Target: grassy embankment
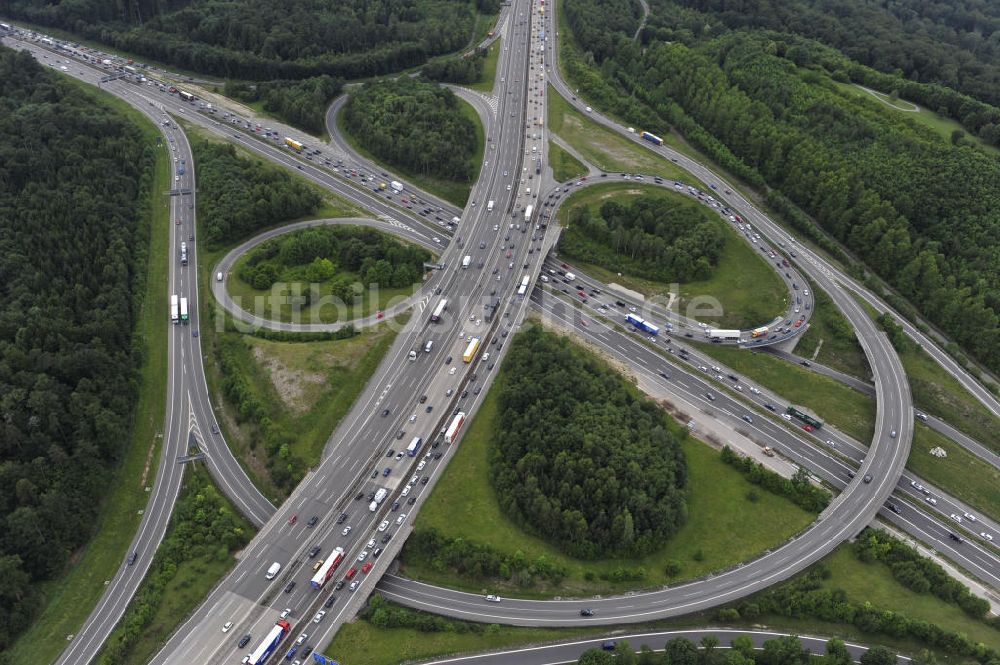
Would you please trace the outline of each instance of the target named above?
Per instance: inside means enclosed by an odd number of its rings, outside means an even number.
[[[709,209],[699,209],[699,213],[725,229],[726,241],[721,257],[710,279],[680,284],[674,309],[684,314],[692,299],[703,296],[716,299],[723,306],[723,316],[719,318],[703,318],[712,325],[725,328],[749,328],[771,320],[785,310],[788,304],[788,291],[776,274],[752,248],[740,238],[730,225],[720,220]],[[601,205],[610,200],[626,205],[636,196],[658,196],[668,202],[673,199],[689,202],[690,197],[665,188],[649,184],[602,183],[576,191],[560,208],[558,215],[561,224],[565,224],[571,209],[577,206],[587,206],[593,215],[597,215]],[[615,273],[600,266],[577,262],[579,268],[605,283],[617,283],[649,296],[659,296],[665,301],[671,285]]]

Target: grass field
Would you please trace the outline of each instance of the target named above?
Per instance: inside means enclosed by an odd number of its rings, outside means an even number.
[[[463,114],[473,122],[476,129],[476,148],[470,160],[473,168],[470,181],[465,183],[446,180],[413,172],[400,166],[384,162],[368,151],[347,131],[342,119],[342,113],[337,116],[337,127],[339,132],[357,153],[383,168],[390,169],[415,186],[423,190],[461,207],[466,205],[483,163],[485,147],[485,134],[479,117],[474,108],[459,97],[459,108]]]
[[[602,170],[613,172],[635,172],[652,175],[658,175],[671,180],[681,180],[702,189],[708,188],[695,179],[690,174],[669,162],[634,144],[629,140],[587,118],[568,104],[552,87],[548,85],[548,117],[549,129],[578,151],[581,156]]]
[[[959,122],[919,106],[916,112],[909,110],[914,104],[902,99],[894,101],[885,93],[878,91],[869,92],[854,84],[837,82],[830,79],[831,83],[835,86],[847,97],[858,97],[872,101],[887,109],[895,111],[899,117],[927,127],[937,134],[947,143],[951,144],[951,135],[953,131],[959,130],[965,133],[965,140],[970,142],[990,155],[1000,155],[1000,149],[986,143],[972,133],[968,132]]]
[[[240,269],[245,263],[249,255],[245,255],[236,261],[226,284],[229,293],[235,302],[252,314],[271,320],[290,322],[294,317],[296,322],[309,323],[333,323],[341,319],[348,320],[368,316],[393,304],[404,300],[420,287],[420,282],[406,288],[381,288],[373,292],[366,288],[362,292],[360,302],[344,303],[342,307],[322,303],[294,309],[287,301],[292,297],[299,297],[308,284],[295,280],[278,280],[286,286],[277,290],[257,290],[239,278]],[[361,281],[355,273],[341,272],[337,276],[346,276],[353,282]],[[329,296],[329,284],[320,287],[322,296]]]
[[[566,567],[569,573],[558,589],[542,585],[529,589],[497,585],[488,580],[457,578],[454,574],[437,572],[428,562],[404,559],[402,572],[416,578],[478,592],[488,588],[509,595],[545,597],[555,595],[585,595],[623,591],[638,586],[653,586],[693,577],[737,563],[779,543],[806,526],[815,517],[785,499],[759,489],[755,501],[746,496],[754,487],[732,468],[720,461],[718,452],[691,438],[682,443],[688,462],[689,479],[688,518],[671,542],[659,551],[641,558],[586,561],[570,558],[544,540],[527,534],[502,514],[488,475],[488,445],[496,423],[496,394],[491,392],[474,418],[446,472],[417,518],[415,529],[434,528],[446,536],[466,538],[508,552],[520,550],[529,561],[543,555],[551,561]],[[615,582],[599,579],[619,567],[646,569],[646,578],[640,582]],[[680,564],[680,573],[669,578],[664,570],[670,560]]]
[[[734,327],[749,328],[771,320],[786,309],[788,302],[788,292],[777,275],[750,246],[741,239],[729,225],[717,219],[706,207],[703,217],[717,222],[726,232],[726,244],[711,279],[678,285],[679,291],[675,307],[683,314],[694,298],[705,296],[716,299],[723,307],[723,316],[719,318],[696,317],[721,327]],[[559,209],[559,222],[564,225],[572,207],[588,206],[595,215],[603,203],[610,200],[627,205],[632,197],[653,195],[668,201],[675,199],[689,201],[689,197],[655,185],[633,185],[618,183],[603,183],[585,188],[571,195]],[[669,285],[615,273],[600,266],[584,263],[577,263],[581,270],[606,283],[615,282],[649,296],[665,296],[670,289]]]
[[[169,198],[165,195],[171,184],[171,161],[164,143],[157,153],[149,201],[151,227],[144,301],[135,333],[144,360],[138,382],[138,394],[130,441],[124,446],[121,464],[115,471],[98,517],[93,539],[73,557],[73,566],[63,576],[39,585],[43,608],[29,629],[17,640],[8,653],[12,663],[53,662],[66,645],[64,636],[76,633],[105,589],[104,581],[111,578],[124,559],[130,542],[141,521],[140,511],[147,505],[149,495],[144,489],[155,481],[165,412],[167,377],[167,293],[164,287],[168,278],[169,242]],[[88,91],[97,99],[130,117],[152,144],[159,134],[146,117],[115,97],[101,94],[81,83],[79,87]]]
[[[467,87],[481,92],[488,93],[493,90],[495,82],[495,74],[498,60],[502,47],[502,39],[497,39],[488,48],[484,63],[482,80]]]
[[[946,491],[953,496],[995,519],[1000,519],[1000,471],[973,455],[949,439],[918,422],[915,427],[913,443],[906,467]],[[933,457],[928,451],[935,447],[941,447],[948,453],[946,458]]]
[[[588,170],[583,164],[569,153],[554,142],[550,140],[548,143],[548,156],[555,180],[562,182],[588,174]]]
[[[801,357],[818,362],[866,381],[871,379],[870,367],[850,324],[825,292],[816,288],[814,283],[810,282],[810,287],[814,295],[814,310],[809,322],[809,328],[796,345],[794,353]],[[820,353],[814,354],[818,346]]]

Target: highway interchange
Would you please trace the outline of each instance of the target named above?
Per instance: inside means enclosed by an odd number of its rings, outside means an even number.
[[[139,581],[162,535],[180,480],[173,460],[184,452],[190,435],[208,453],[209,467],[227,495],[245,497],[239,508],[264,526],[232,572],[159,654],[157,662],[238,662],[232,639],[220,644],[218,616],[232,617],[240,631],[261,635],[283,607],[292,607],[296,630],[303,630],[327,593],[317,595],[304,584],[307,574],[288,574],[311,563],[306,551],[315,542],[346,547],[349,563],[362,551],[382,519],[392,517],[388,533],[396,532],[395,519],[408,512],[399,529],[402,536],[447,459],[447,445],[442,460],[427,460],[428,486],[415,486],[416,505],[390,511],[388,501],[373,515],[353,495],[404,484],[409,458],[382,460],[388,447],[399,451],[414,432],[430,443],[458,403],[459,388],[472,388],[461,409],[472,414],[494,373],[483,361],[470,368],[458,362],[469,333],[506,341],[502,333],[516,329],[533,300],[509,298],[525,270],[534,279],[547,252],[525,252],[531,243],[518,242],[514,270],[501,261],[495,281],[488,268],[467,273],[457,267],[464,252],[500,257],[500,236],[491,226],[524,221],[519,213],[530,203],[538,207],[538,189],[529,197],[523,185],[507,192],[501,170],[519,173],[530,144],[545,154],[545,126],[528,128],[538,139],[523,143],[527,118],[546,117],[542,95],[529,96],[528,72],[542,72],[539,52],[527,55],[528,23],[516,19],[528,3],[515,3],[511,10],[499,69],[496,126],[488,126],[497,156],[487,160],[471,199],[479,204],[465,212],[457,233],[465,242],[440,243],[447,269],[436,273],[425,287],[428,294],[440,288],[456,306],[442,324],[430,327],[421,311],[415,314],[353,410],[331,438],[321,466],[309,475],[273,517],[274,508],[252,488],[219,435],[214,435],[197,338],[197,307],[193,304],[191,325],[174,329],[170,348],[171,395],[162,466],[144,526],[137,538],[138,560],[114,580],[124,586],[106,595],[121,611]],[[831,295],[856,326],[875,373],[879,413],[875,440],[858,476],[815,525],[782,548],[720,576],[653,593],[639,612],[619,599],[609,599],[590,623],[604,624],[684,613],[741,596],[802,569],[864,526],[897,484],[912,428],[908,388],[896,355],[857,304],[840,289],[844,277],[803,247],[801,267]],[[231,136],[242,146],[296,170],[377,214],[389,226],[410,235],[434,234],[434,227],[381,197],[352,186],[274,146],[267,146],[240,131]],[[458,594],[435,610],[477,620],[512,622],[529,615],[533,624],[577,625],[579,603],[533,605],[507,600],[496,606]],[[601,324],[575,329],[603,341],[609,351],[624,339],[634,347],[621,354],[637,372],[664,365],[662,352],[654,354],[646,343]],[[352,612],[348,599],[365,597],[402,537],[394,538],[354,597],[345,590],[310,643],[320,643]],[[158,122],[163,119],[153,109],[183,114],[184,104],[118,80],[104,86],[130,99]],[[756,417],[753,427],[791,458],[807,457],[809,448],[778,423]],[[104,635],[117,618],[106,606],[102,624],[85,626],[59,662],[87,662],[99,641],[81,639],[85,634]],[[173,198],[172,247],[194,232],[193,194]],[[787,235],[734,193],[726,200],[768,238],[783,238]],[[835,487],[846,483],[846,467],[833,455],[822,455],[807,466]],[[941,526],[919,511],[907,511],[906,518],[881,510],[890,521],[911,520],[941,548]],[[191,165],[177,187],[193,189],[193,163],[183,132],[165,130],[180,159]],[[171,292],[185,294],[196,303],[195,265],[188,266],[189,282],[171,261]],[[468,314],[482,318],[482,302],[495,287],[504,304],[492,322],[469,323]],[[719,398],[710,408],[736,415],[747,405],[714,386]],[[220,134],[229,128],[190,110],[183,117]],[[267,584],[262,573],[272,561],[290,562],[275,582]],[[422,348],[427,338],[435,341],[434,350],[412,363],[404,359],[411,348]],[[685,163],[672,158],[705,182],[722,183],[699,165]],[[862,449],[845,441],[836,449],[860,461]],[[335,518],[346,511],[353,531],[345,538]],[[388,481],[369,478],[369,471],[390,466]],[[432,605],[425,596],[404,594],[398,601]],[[413,396],[424,394],[435,411],[429,415]],[[287,595],[280,590],[294,576],[299,586]],[[547,297],[538,306],[556,309],[561,300]],[[683,392],[695,397],[705,386],[692,383]],[[313,514],[322,518],[313,530],[302,524]],[[551,228],[540,242],[547,251],[555,231]],[[452,375],[444,360],[449,355],[461,374]],[[497,212],[485,213],[485,200],[497,201]],[[398,580],[389,578],[381,586],[388,595]],[[875,476],[870,486],[860,482],[861,471]],[[548,82],[565,88],[553,68]],[[440,400],[448,388],[456,390],[451,400]],[[542,19],[532,12],[535,35]],[[989,559],[974,565],[990,571]],[[890,429],[899,431],[897,440],[886,436]],[[88,72],[94,83],[104,72]],[[302,521],[289,525],[290,515],[298,515]],[[487,348],[496,361],[503,353]],[[371,445],[354,445],[360,437]]]

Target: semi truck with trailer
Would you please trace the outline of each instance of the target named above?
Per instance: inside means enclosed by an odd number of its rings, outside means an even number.
[[[275,624],[262,641],[246,661],[247,665],[260,665],[265,662],[274,651],[282,640],[289,634],[291,626],[286,620],[282,619]]]
[[[524,217],[525,222],[530,222],[532,215],[533,209],[533,205],[529,205],[525,208]]]
[[[183,323],[187,324],[189,319],[188,310],[188,299],[185,297],[181,297],[179,302],[180,306],[179,310],[180,320]]]
[[[178,295],[171,295],[171,320],[174,324],[178,324],[180,320],[179,315],[179,299]]]
[[[334,550],[323,563],[310,581],[312,588],[316,590],[320,590],[330,578],[344,558],[344,551],[342,547],[336,547]]]
[[[465,420],[466,415],[464,412],[460,412],[456,414],[446,430],[444,439],[445,443],[450,444],[454,442]]]
[[[658,327],[633,314],[626,314],[626,322],[632,325],[636,328],[651,335],[657,335],[659,331]]]
[[[729,341],[739,341],[740,337],[740,330],[714,329],[708,329],[705,336],[712,340],[717,339]]]
[[[285,137],[285,145],[297,152],[301,152],[304,146],[302,143],[289,137]]]

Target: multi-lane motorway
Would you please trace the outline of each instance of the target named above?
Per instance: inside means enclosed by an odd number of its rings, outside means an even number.
[[[400,450],[414,434],[424,437],[426,451],[456,407],[473,413],[503,351],[507,336],[519,323],[530,302],[512,296],[523,275],[534,281],[553,234],[532,242],[518,227],[510,259],[501,251],[500,230],[511,224],[524,225],[524,208],[540,201],[532,158],[545,155],[544,70],[559,84],[558,73],[546,68],[541,48],[528,51],[544,20],[523,0],[511,6],[498,70],[496,112],[488,132],[493,144],[453,243],[442,250],[447,269],[436,274],[427,286],[429,293],[439,290],[452,304],[442,324],[430,325],[421,313],[412,318],[353,410],[331,438],[322,464],[302,484],[243,553],[240,563],[157,656],[157,662],[215,662],[236,659],[235,639],[219,640],[219,628],[225,617],[237,623],[233,633],[260,636],[286,606],[296,630],[312,633],[308,643],[318,643],[349,615],[350,592],[344,588],[321,624],[311,624],[312,613],[329,597],[307,588],[313,543],[321,546],[320,558],[339,545],[348,553],[342,572],[363,552],[374,559],[371,537],[379,547],[387,534],[405,534],[413,514],[447,461],[448,446],[435,449],[443,458],[384,456],[388,449]],[[645,616],[665,616],[715,604],[749,593],[801,569],[868,522],[895,486],[911,437],[909,395],[902,369],[892,349],[826,268],[809,254],[802,265],[826,289],[855,325],[874,369],[879,409],[876,437],[855,480],[812,528],[775,552],[710,580],[700,580],[684,586],[686,599],[668,589],[662,597],[646,598]],[[193,122],[235,140],[248,149],[294,169],[380,215],[390,226],[402,216],[427,229],[423,220],[373,194],[242,132],[183,108],[170,97],[115,80],[105,86],[151,109],[169,108]],[[223,484],[246,477],[238,467],[219,469],[218,464],[236,463],[220,438],[211,434],[211,418],[197,346],[197,306],[191,325],[175,329],[170,350],[172,376],[177,360],[198,366],[186,375],[192,384],[170,394],[202,392],[205,403],[194,408],[194,430]],[[734,194],[728,203],[767,235],[778,229]],[[458,599],[456,607],[465,616],[485,621],[496,610],[481,599]],[[483,338],[485,348],[478,361],[466,366],[460,358],[471,334]],[[365,496],[379,486],[394,493],[374,514],[355,495]],[[580,616],[565,616],[565,607],[551,614],[533,608],[538,623],[582,623]],[[84,629],[70,647],[78,650],[63,662],[86,662],[89,647],[81,637],[101,631]],[[390,508],[420,461],[424,463],[416,483],[398,509]],[[357,594],[365,594],[388,561],[388,555],[364,576]],[[629,612],[617,598],[594,617],[606,620]],[[172,289],[196,300],[193,263],[186,286],[172,278]],[[502,302],[492,322],[484,321],[482,303],[496,297]],[[694,162],[682,165],[706,182],[721,182]],[[262,574],[273,560],[284,566],[277,580],[269,583]],[[174,233],[193,234],[193,207],[189,210]],[[262,496],[258,506],[241,508],[269,518],[273,510]],[[464,253],[476,258],[467,271],[459,267]],[[186,450],[186,436],[176,436],[178,450]],[[140,534],[139,541],[152,545],[160,540]],[[176,428],[184,416],[167,412]],[[874,476],[871,485],[859,481],[866,472]],[[496,201],[492,213],[485,210],[486,200]],[[315,514],[319,522],[311,529],[306,523]],[[418,350],[416,361],[407,360],[410,350]],[[348,515],[342,525],[335,522],[342,512]],[[295,581],[297,586],[283,593],[286,583]],[[385,531],[377,530],[384,519],[390,522]],[[110,596],[131,597],[123,589]],[[420,352],[432,340],[431,352]]]

